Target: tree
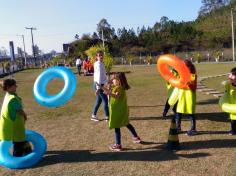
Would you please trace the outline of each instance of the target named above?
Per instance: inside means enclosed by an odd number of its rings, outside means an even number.
[[[203,16],[217,9],[221,8],[221,7],[226,5],[229,4],[230,0],[202,0],[202,5],[199,12],[199,16]]]
[[[99,39],[99,37],[96,32],[94,32],[91,38],[95,40]]]
[[[73,37],[78,40],[79,40],[79,35],[77,34]]]
[[[101,40],[102,38],[102,34],[103,32],[103,36],[104,40],[109,41],[111,41],[113,38],[115,34],[115,29],[113,28],[111,28],[111,26],[107,21],[106,19],[102,19],[97,25],[97,31],[100,38]]]
[[[103,61],[105,66],[105,69],[107,73],[111,73],[110,72],[114,63],[113,59],[110,53],[109,52],[108,47],[104,46],[106,47],[104,49],[102,44],[99,44],[91,47],[87,50],[84,52],[91,58],[91,62],[94,63],[96,58],[96,53],[99,51],[103,51],[105,50]]]

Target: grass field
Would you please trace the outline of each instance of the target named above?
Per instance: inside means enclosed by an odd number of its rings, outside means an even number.
[[[197,107],[196,111],[198,135],[191,137],[186,136],[184,132],[179,135],[181,150],[176,152],[172,152],[165,150],[165,145],[167,141],[170,124],[171,114],[169,114],[168,120],[162,120],[162,112],[166,99],[166,90],[164,82],[156,70],[155,64],[151,66],[131,66],[114,67],[114,71],[131,71],[127,76],[131,88],[128,92],[128,102],[130,109],[130,121],[135,126],[138,133],[143,140],[143,144],[132,144],[132,138],[127,129],[122,128],[122,144],[125,150],[121,152],[115,152],[109,151],[108,146],[114,142],[114,131],[108,129],[108,124],[103,120],[99,122],[94,122],[90,120],[92,108],[95,98],[92,88],[92,77],[88,77],[78,76],[78,82],[76,92],[72,99],[63,107],[51,109],[42,107],[35,102],[32,92],[32,89],[35,79],[43,70],[29,70],[17,73],[14,76],[18,83],[18,93],[23,99],[25,109],[28,114],[27,128],[33,130],[37,131],[45,137],[48,143],[48,149],[43,159],[33,168],[21,170],[10,170],[0,167],[0,175],[19,175],[23,176],[30,175],[70,175],[74,176],[81,175],[112,175],[117,176],[132,175],[136,176],[155,175],[235,175],[236,171],[235,163],[236,157],[236,137],[227,135],[231,124],[227,118],[227,114],[223,113],[218,105],[218,99],[210,95],[206,95],[201,93],[197,93]],[[208,76],[226,73],[236,64],[197,64],[197,70],[199,77],[204,76]],[[223,90],[220,83],[224,78],[204,80],[204,84],[218,90]],[[62,81],[55,80],[48,84],[48,92],[53,93],[58,92],[63,85]],[[185,132],[190,128],[190,121],[187,119],[183,119],[182,128]],[[98,115],[100,119],[104,118],[102,106]],[[2,100],[4,94],[1,90],[0,99]]]

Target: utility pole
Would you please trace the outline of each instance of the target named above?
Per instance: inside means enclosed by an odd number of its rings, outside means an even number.
[[[102,30],[102,40],[103,44],[104,54],[105,56],[105,48],[104,39],[103,28]]]
[[[33,32],[33,30],[37,30],[37,29],[32,27],[28,28],[30,27],[25,27],[25,29],[30,29],[31,31],[32,45],[32,50],[35,64],[35,67],[37,65],[36,62],[35,52],[34,45]]]
[[[234,29],[233,16],[233,8],[231,8],[231,20],[232,34],[232,49],[233,61],[235,61],[235,56],[234,43]]]

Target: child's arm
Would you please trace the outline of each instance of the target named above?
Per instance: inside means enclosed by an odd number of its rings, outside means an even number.
[[[120,96],[119,92],[112,93],[112,91],[108,90],[110,91],[106,92],[106,94],[117,99],[121,97]]]
[[[24,117],[24,120],[27,120],[27,115],[24,111],[23,109],[19,109],[18,111],[17,109],[17,113]]]

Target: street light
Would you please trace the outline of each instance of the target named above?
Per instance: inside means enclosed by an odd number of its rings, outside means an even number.
[[[233,61],[235,61],[235,57],[234,44],[234,29],[233,16],[233,8],[231,8],[231,20],[232,34],[232,51],[233,57]]]

